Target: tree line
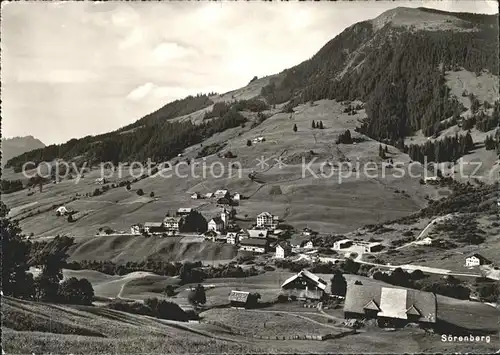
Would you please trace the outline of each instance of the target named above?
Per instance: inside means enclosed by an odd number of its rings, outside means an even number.
[[[164,161],[175,157],[187,147],[199,143],[215,134],[245,123],[247,119],[237,111],[237,107],[232,107],[222,115],[220,119],[207,121],[200,124],[194,124],[190,121],[180,122],[158,120],[123,131],[117,131],[94,137],[90,136],[80,139],[73,139],[63,144],[57,145],[52,145],[25,153],[8,161],[6,167],[13,167],[15,171],[21,171],[22,165],[26,162],[35,162],[52,161],[58,157],[67,161],[79,156],[83,156],[89,165],[105,162],[113,162],[116,166],[119,162],[140,161],[147,161],[148,157],[155,161]]]
[[[70,278],[63,281],[62,269],[65,265],[68,257],[67,250],[73,243],[73,239],[66,237],[57,237],[47,243],[32,243],[23,236],[17,223],[7,219],[8,209],[4,203],[0,201],[0,226],[2,241],[2,291],[4,295],[20,298],[49,302],[84,304],[88,305],[92,303],[94,296],[94,291],[89,281],[85,279]],[[28,271],[31,266],[40,268],[40,274],[35,277]]]
[[[466,133],[468,134],[459,136],[457,133],[454,137],[446,137],[442,139],[433,141],[429,141],[422,145],[413,145],[405,146],[405,152],[409,155],[412,160],[424,163],[426,157],[427,162],[444,162],[455,161],[472,151],[474,148],[474,142],[469,132]]]

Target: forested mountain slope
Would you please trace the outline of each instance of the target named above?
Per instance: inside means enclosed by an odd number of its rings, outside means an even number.
[[[426,136],[436,136],[444,128],[442,121],[451,117],[458,117],[465,110],[461,101],[451,94],[446,82],[446,71],[462,69],[477,73],[486,72],[498,74],[498,27],[497,16],[462,13],[452,13],[422,8],[396,8],[386,12],[375,19],[354,24],[330,41],[310,59],[271,78],[256,83],[262,87],[260,94],[255,89],[256,82],[251,83],[255,96],[270,105],[286,103],[288,111],[299,104],[321,99],[352,100],[357,99],[366,103],[366,119],[360,124],[359,131],[379,141],[386,141],[403,150],[404,138],[420,130]],[[217,132],[244,124],[246,120],[241,111],[250,110],[265,111],[267,105],[236,105],[237,96],[229,93],[225,95],[199,95],[170,103],[153,113],[117,131],[98,136],[71,140],[63,145],[54,145],[28,153],[10,160],[7,165],[19,170],[25,161],[49,161],[56,158],[71,159],[82,156],[92,163],[103,161],[167,160],[182,152],[184,148],[203,141]],[[484,104],[484,117],[479,117],[481,127],[498,127],[498,109],[489,111]],[[203,113],[201,122],[189,118],[192,113]],[[180,121],[173,118],[187,115],[188,119]],[[216,112],[206,116],[204,112]]]

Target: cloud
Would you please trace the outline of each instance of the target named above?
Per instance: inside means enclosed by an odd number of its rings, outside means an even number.
[[[163,62],[177,59],[181,59],[189,55],[195,54],[196,53],[192,50],[179,45],[179,44],[171,42],[163,42],[155,47],[152,53],[153,58],[159,62]]]
[[[326,43],[348,26],[377,16],[388,9],[398,6],[443,8],[447,10],[496,13],[496,2],[476,1],[374,2],[365,2],[153,2],[63,2],[65,4],[41,2],[22,3],[18,2],[2,3],[2,77],[2,113],[4,120],[4,134],[8,136],[34,134],[47,144],[65,141],[71,137],[103,132],[126,125],[173,100],[201,92],[226,92],[246,85],[252,77],[274,74],[308,59]],[[58,126],[57,130],[43,130],[49,125]],[[68,126],[63,130],[63,122]]]

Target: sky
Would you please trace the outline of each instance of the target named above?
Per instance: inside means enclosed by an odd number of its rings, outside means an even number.
[[[434,1],[274,2],[83,2],[2,2],[1,41],[1,62],[2,136],[7,137],[33,135],[46,144],[61,143],[73,138],[108,132],[131,123],[171,101],[193,94],[215,92],[222,93],[245,86],[255,75],[259,77],[278,73],[311,57],[327,42],[354,23],[374,18],[387,10],[398,6],[415,7],[424,6],[443,10],[494,14],[498,12],[496,1],[446,0]]]

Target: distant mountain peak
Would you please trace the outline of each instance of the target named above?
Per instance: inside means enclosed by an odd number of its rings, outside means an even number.
[[[22,154],[26,152],[45,147],[45,144],[38,139],[30,135],[21,137],[19,136],[8,138],[3,137],[1,141],[2,161],[2,166],[10,159],[14,157]]]
[[[450,12],[439,11],[423,8],[419,8],[397,7],[398,8],[391,9],[383,13],[371,21],[375,29],[380,29],[389,24],[393,27],[402,27],[411,28],[415,30],[442,31],[448,30],[469,31],[474,31],[475,29],[472,23],[459,18]]]

